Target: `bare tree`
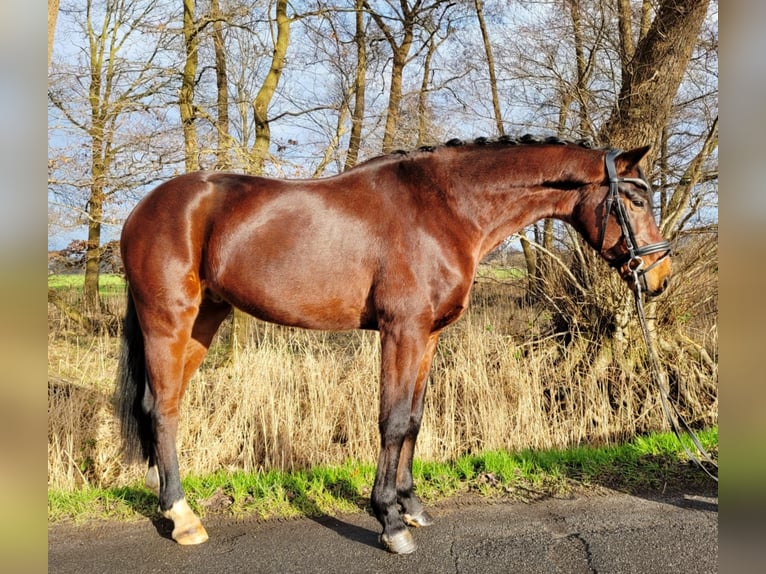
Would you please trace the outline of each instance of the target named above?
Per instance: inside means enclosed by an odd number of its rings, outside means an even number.
[[[87,189],[87,197],[82,212],[86,219],[87,233],[84,298],[87,306],[94,311],[99,309],[98,287],[100,252],[105,205],[109,199],[124,191],[119,184],[119,173],[130,172],[136,153],[128,141],[139,134],[138,130],[128,137],[124,120],[129,116],[149,115],[148,101],[157,94],[166,81],[152,64],[159,51],[158,45],[148,44],[141,67],[125,57],[134,36],[139,36],[156,7],[154,2],[131,0],[108,0],[98,3],[86,0],[83,17],[85,43],[84,68],[71,75],[54,73],[49,91],[49,101],[87,147],[87,168],[81,181],[62,181],[54,179],[53,184],[69,185],[72,190]]]
[[[441,19],[423,22],[423,28],[426,33],[420,89],[417,94],[417,134],[416,147],[438,143],[435,132],[439,132],[428,102],[429,95],[434,87],[432,83],[433,67],[433,60],[441,45],[447,41],[452,32],[448,16],[449,12],[445,10],[440,14]]]
[[[232,143],[229,125],[229,103],[227,59],[223,30],[223,17],[218,0],[210,0],[210,19],[212,23],[212,35],[215,58],[216,88],[217,98],[215,128],[217,137],[216,158],[216,169],[229,170],[231,166],[229,149]]]
[[[490,85],[497,135],[501,136],[505,134],[499,98],[495,62],[488,29],[484,17],[484,5],[482,0],[474,0],[475,9],[483,42],[488,72],[490,80]]]
[[[664,0],[660,5],[656,15],[646,35],[641,38],[630,60],[626,55],[621,59],[627,63],[623,68],[620,92],[610,117],[599,132],[601,140],[617,147],[623,147],[653,144],[656,150],[647,158],[647,164],[651,165],[656,156],[662,129],[667,123],[672,110],[672,104],[685,73],[708,9],[709,0]],[[627,26],[621,25],[621,30]]]
[[[717,169],[712,172],[705,170],[705,164],[717,148],[718,142],[718,116],[716,116],[706,136],[703,144],[691,162],[687,166],[669,198],[664,200],[661,212],[661,223],[660,227],[663,235],[672,240],[676,238],[684,227],[686,222],[699,212],[703,201],[703,196],[694,195],[694,188],[706,179],[717,179]]]
[[[400,117],[400,107],[403,95],[403,80],[404,70],[411,57],[410,53],[416,38],[416,33],[422,30],[425,37],[418,48],[427,48],[432,36],[439,27],[438,23],[452,6],[445,0],[415,0],[411,4],[406,0],[401,0],[397,6],[387,2],[384,10],[373,10],[369,2],[363,3],[382,33],[391,51],[391,71],[385,124],[381,151],[388,153],[394,149],[394,141]],[[441,8],[441,15],[434,14]]]
[[[423,3],[423,0],[416,0],[411,8],[406,0],[401,0],[400,5],[400,11],[394,16],[402,28],[396,32],[387,22],[387,18],[371,9],[369,3],[365,1],[365,6],[383,34],[391,49],[392,55],[392,62],[387,112],[382,147],[382,152],[387,153],[393,150],[395,130],[399,119],[399,107],[402,96],[402,81],[403,71],[407,61],[413,40],[416,15]]]

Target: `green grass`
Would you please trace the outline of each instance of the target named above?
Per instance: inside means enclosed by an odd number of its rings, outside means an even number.
[[[607,488],[634,493],[710,489],[712,481],[689,460],[673,434],[661,433],[638,437],[624,444],[601,447],[582,446],[566,450],[526,451],[515,453],[495,451],[466,456],[448,463],[415,461],[413,471],[419,496],[425,501],[432,503],[463,495],[528,501],[590,489]],[[255,515],[265,518],[332,515],[367,510],[375,469],[372,464],[348,462],[340,467],[322,467],[288,473],[272,471],[262,473],[220,472],[204,477],[186,477],[183,483],[189,503],[200,515],[227,514],[232,516]],[[157,499],[142,485],[107,489],[83,488],[75,492],[48,491],[48,521],[103,519],[126,519],[157,514]],[[718,427],[698,433],[700,439],[706,450],[718,453]]]
[[[527,273],[526,270],[518,267],[505,267],[490,265],[481,265],[478,270],[477,277],[482,278],[486,278],[498,281],[521,279],[525,278]]]
[[[48,287],[49,289],[82,291],[84,283],[84,274],[56,274],[48,276]],[[102,295],[107,294],[123,293],[125,288],[125,282],[122,275],[112,274],[99,274],[99,291]]]

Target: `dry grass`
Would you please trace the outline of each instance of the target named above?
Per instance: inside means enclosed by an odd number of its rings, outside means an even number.
[[[489,282],[476,285],[471,311],[444,332],[433,368],[417,456],[426,460],[452,460],[466,453],[498,449],[545,448],[611,442],[645,431],[665,428],[657,394],[644,377],[640,340],[627,347],[606,339],[574,338],[565,348],[560,338],[546,336],[551,323],[544,310],[524,304],[514,284]],[[225,328],[199,372],[194,376],[184,401],[179,442],[180,463],[184,474],[204,474],[223,469],[291,469],[353,460],[374,461],[377,456],[377,389],[379,354],[377,334],[364,332],[338,333],[306,332],[256,322],[252,342],[233,359],[224,350]],[[110,403],[117,363],[118,339],[108,335],[83,337],[52,305],[49,309],[48,458],[48,485],[57,489],[75,489],[84,484],[103,486],[132,483],[143,476],[144,469],[123,464],[116,421],[112,416]],[[684,415],[697,426],[717,424],[717,331],[714,318],[686,322],[693,328],[674,322],[673,329],[691,341],[689,345],[675,344],[667,349]],[[113,312],[119,313],[124,302],[115,297]]]

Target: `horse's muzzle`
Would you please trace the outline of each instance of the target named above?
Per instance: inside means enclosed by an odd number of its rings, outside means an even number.
[[[629,263],[620,267],[620,274],[622,278],[628,285],[631,290],[635,292],[640,289],[640,291],[650,297],[655,297],[663,293],[669,286],[671,271],[670,258],[663,257],[647,269],[633,269]]]

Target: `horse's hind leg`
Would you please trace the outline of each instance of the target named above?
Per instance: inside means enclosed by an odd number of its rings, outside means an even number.
[[[209,539],[198,517],[193,513],[186,500],[181,486],[176,447],[177,432],[180,403],[190,378],[203,359],[216,330],[230,310],[228,304],[210,302],[206,300],[200,305],[198,313],[194,310],[175,317],[173,328],[167,330],[168,316],[165,312],[165,320],[144,321],[146,360],[151,390],[145,400],[145,407],[152,417],[154,436],[154,453],[150,460],[147,481],[151,487],[153,482],[158,483],[160,511],[174,523],[172,536],[179,544],[198,544]]]
[[[185,391],[191,377],[203,360],[218,328],[231,311],[231,306],[226,302],[203,299],[192,330],[192,335],[186,349],[182,383],[182,396]],[[159,497],[160,491],[160,479],[155,455],[151,454],[148,461],[148,468],[145,479],[145,485]]]

